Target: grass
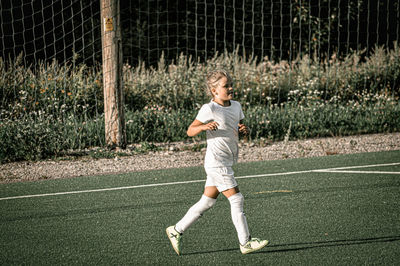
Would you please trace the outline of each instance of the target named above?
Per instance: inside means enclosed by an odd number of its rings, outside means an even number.
[[[391,104],[381,103],[379,104],[350,105],[346,106],[322,105],[317,104],[299,108],[296,104],[288,104],[277,107],[256,106],[247,108],[245,122],[251,130],[250,141],[256,141],[262,138],[274,141],[320,137],[342,136],[360,134],[398,132],[400,128],[400,104]],[[61,157],[71,153],[80,154],[87,154],[86,150],[90,150],[89,154],[96,158],[111,156],[115,153],[97,147],[102,147],[104,143],[104,118],[76,122],[75,117],[54,121],[52,117],[39,116],[37,117],[27,117],[22,120],[4,121],[0,128],[0,138],[3,142],[0,146],[0,162],[5,162],[21,160],[38,160],[53,157]],[[141,147],[134,151],[140,153],[147,152],[155,149],[154,143],[166,143],[187,140],[186,130],[196,115],[197,110],[157,110],[149,109],[144,111],[130,111],[126,112],[128,143],[142,143]],[[196,140],[204,140],[205,134],[197,136]],[[132,154],[128,150],[124,153]]]
[[[174,64],[167,65],[162,57],[157,68],[145,68],[142,64],[134,67],[125,64],[123,73],[127,136],[128,144],[147,142],[169,142],[187,140],[186,130],[202,104],[210,101],[204,89],[205,73],[216,68],[226,68],[232,75],[234,81],[235,99],[241,102],[247,118],[246,123],[252,128],[252,139],[267,138],[273,140],[388,132],[399,131],[399,120],[400,50],[396,43],[391,51],[379,46],[370,54],[366,55],[363,51],[351,53],[345,57],[339,58],[335,55],[324,61],[306,54],[290,62],[282,61],[278,62],[239,54],[235,51],[218,55],[203,64],[183,55],[179,56]],[[90,67],[72,62],[60,65],[55,61],[28,67],[23,66],[22,57],[6,61],[0,58],[0,163],[22,160],[39,160],[62,155],[71,150],[83,150],[95,147],[105,147],[104,127],[102,73],[100,66]]]
[[[0,200],[0,229],[2,233],[0,264],[108,264],[195,265],[200,262],[204,265],[227,264],[232,265],[255,264],[276,264],[280,265],[307,264],[397,264],[400,257],[399,174],[384,174],[385,171],[399,172],[399,165],[357,168],[349,166],[400,163],[400,151],[393,151],[277,161],[245,163],[236,166],[236,176],[270,174],[264,177],[237,179],[245,199],[245,209],[251,231],[254,236],[268,238],[271,242],[270,246],[255,254],[244,256],[240,254],[234,229],[231,221],[228,201],[221,197],[215,206],[184,234],[183,256],[178,257],[170,246],[164,231],[166,227],[176,222],[200,196],[204,182],[171,185],[138,187],[128,189],[37,197],[21,199]],[[0,185],[1,198],[14,196],[156,184],[204,179],[203,168],[197,167],[140,172],[120,175],[84,177],[70,179],[4,184]],[[381,174],[320,172],[309,172],[313,169],[323,169],[346,166],[351,170],[377,171]]]

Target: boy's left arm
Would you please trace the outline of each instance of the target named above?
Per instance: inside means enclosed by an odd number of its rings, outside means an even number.
[[[249,135],[250,131],[250,130],[244,123],[243,125],[243,120],[241,120],[238,125],[239,130],[238,128],[240,134],[245,136]]]

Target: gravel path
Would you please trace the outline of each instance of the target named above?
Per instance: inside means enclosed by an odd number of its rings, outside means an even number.
[[[66,178],[104,174],[111,174],[158,169],[175,168],[195,166],[201,166],[203,163],[205,149],[197,152],[183,149],[189,144],[177,143],[166,145],[163,151],[151,152],[144,154],[120,157],[116,157],[112,159],[94,159],[87,157],[71,160],[50,160],[35,162],[19,162],[3,164],[0,165],[0,183],[49,179]],[[255,143],[246,143],[242,142],[240,145],[239,162],[275,160],[291,158],[325,156],[329,155],[357,153],[396,150],[400,150],[400,133],[393,133],[391,134],[378,134],[343,137],[325,138],[301,140],[284,142],[274,142],[262,141]]]

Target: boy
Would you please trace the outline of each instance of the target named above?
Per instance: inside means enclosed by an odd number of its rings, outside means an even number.
[[[232,80],[226,71],[222,70],[217,70],[207,74],[207,92],[212,98],[211,102],[202,106],[196,118],[189,127],[187,131],[188,136],[193,137],[206,130],[207,138],[207,149],[205,157],[205,170],[207,174],[207,178],[203,194],[200,200],[190,208],[186,214],[175,226],[171,226],[166,229],[167,234],[175,251],[179,256],[181,253],[181,241],[182,235],[194,222],[200,218],[203,213],[214,205],[219,194],[221,193],[228,198],[231,206],[231,212],[232,220],[237,232],[242,254],[247,254],[260,249],[269,243],[267,240],[262,240],[255,238],[251,238],[243,208],[244,197],[239,190],[232,167],[237,161],[238,155],[238,147],[239,133],[247,135],[249,130],[242,122],[244,115],[240,103],[232,100],[233,98]]]

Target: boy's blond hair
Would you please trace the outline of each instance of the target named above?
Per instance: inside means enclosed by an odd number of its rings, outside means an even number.
[[[218,84],[219,80],[224,77],[226,77],[228,83],[232,83],[232,79],[228,72],[226,70],[220,69],[219,70],[215,70],[208,73],[206,79],[206,91],[209,96],[214,97],[214,95],[212,94],[212,90],[214,87],[215,89]]]

